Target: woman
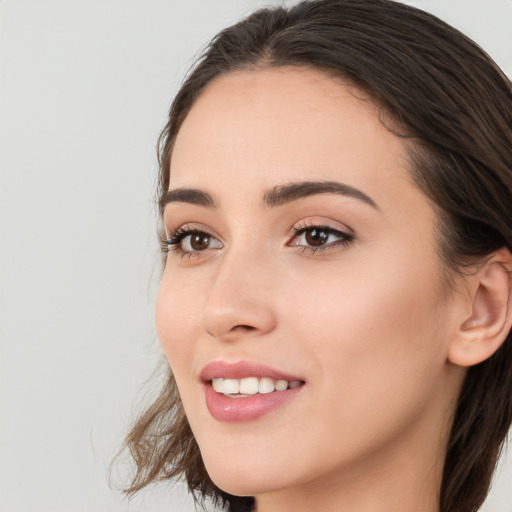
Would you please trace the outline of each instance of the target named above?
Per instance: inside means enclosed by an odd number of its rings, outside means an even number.
[[[157,303],[157,330],[172,371],[160,397],[138,420],[126,441],[139,468],[128,492],[134,492],[155,480],[184,476],[197,498],[209,497],[233,510],[283,511],[377,511],[475,512],[485,499],[498,456],[512,419],[512,360],[510,286],[512,232],[512,92],[510,82],[482,50],[454,29],[424,12],[387,0],[320,0],[260,11],[217,35],[185,82],[174,101],[160,145],[160,199],[165,262]]]

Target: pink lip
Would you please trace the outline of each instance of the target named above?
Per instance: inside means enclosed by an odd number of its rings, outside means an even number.
[[[236,362],[224,361],[214,361],[206,366],[200,373],[200,377],[204,385],[206,405],[213,418],[221,422],[245,422],[255,420],[268,413],[277,409],[289,401],[301,391],[304,386],[265,394],[257,394],[241,398],[235,397],[228,397],[213,390],[211,383],[212,378],[228,378],[239,379],[249,377],[267,377],[275,380],[304,381],[301,377],[293,376],[271,367],[252,361],[240,361]]]

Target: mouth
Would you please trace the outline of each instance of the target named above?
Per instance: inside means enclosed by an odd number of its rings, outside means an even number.
[[[304,379],[256,362],[248,361],[216,361],[209,364],[202,370],[200,377],[204,385],[206,406],[212,417],[221,422],[243,422],[255,420],[266,414],[281,408],[301,391],[305,385]]]
[[[291,389],[297,388],[303,385],[305,381],[297,380],[289,381],[282,379],[277,380],[267,377],[248,377],[239,379],[222,378],[218,377],[211,380],[212,387],[216,392],[228,397],[243,398],[259,394],[267,394],[277,392],[282,392]]]

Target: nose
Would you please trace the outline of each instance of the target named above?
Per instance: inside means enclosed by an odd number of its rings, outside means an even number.
[[[273,275],[275,271],[271,262],[265,259],[264,255],[253,257],[245,251],[237,254],[233,251],[228,255],[224,256],[217,268],[217,272],[214,279],[201,311],[199,322],[201,328],[213,338],[223,341],[234,341],[239,338],[249,336],[253,337],[266,334],[275,329],[277,321],[275,303],[276,296]]]

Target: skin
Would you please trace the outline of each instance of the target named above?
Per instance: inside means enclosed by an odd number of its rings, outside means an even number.
[[[177,381],[184,407],[213,483],[231,494],[256,496],[258,511],[415,512],[438,512],[437,501],[448,430],[465,369],[448,361],[463,318],[470,314],[465,296],[447,289],[446,272],[436,250],[434,209],[407,173],[407,146],[380,124],[376,107],[359,92],[313,69],[281,68],[231,73],[212,82],[195,103],[180,129],[172,155],[170,191],[183,187],[204,190],[214,199],[215,207],[172,201],[164,209],[165,228],[171,234],[184,225],[210,235],[206,249],[191,252],[186,238],[180,245],[184,253],[169,252],[157,299],[156,318],[158,335]],[[291,401],[254,421],[233,423],[217,422],[208,412],[199,373],[206,364],[216,360],[254,360],[302,377],[306,384]],[[263,202],[264,194],[273,187],[304,181],[335,181],[354,187],[371,198],[375,204],[334,193],[315,194],[269,208]],[[331,233],[324,250],[311,251],[304,236],[295,236],[293,229],[318,225],[349,234],[353,239],[344,243]]]

